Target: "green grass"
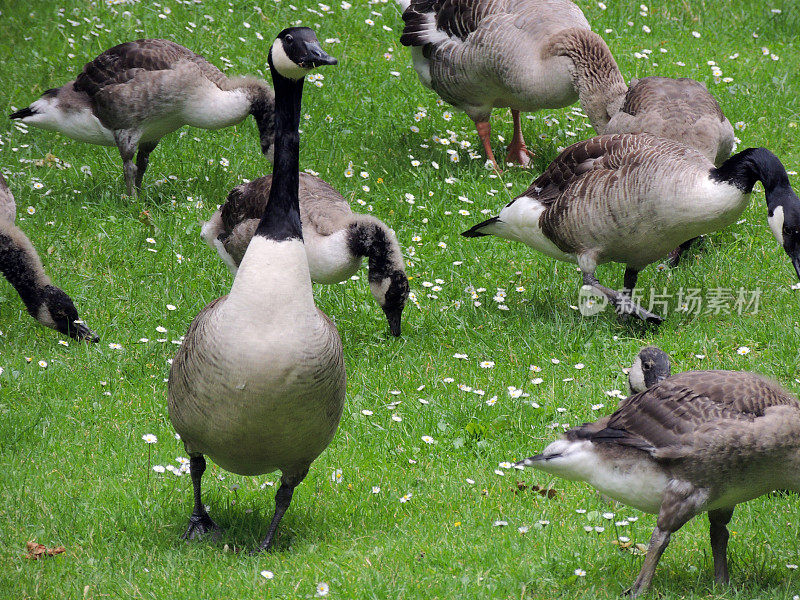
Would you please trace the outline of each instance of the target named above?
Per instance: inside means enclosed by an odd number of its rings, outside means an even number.
[[[449,160],[446,146],[428,141],[434,134],[479,144],[470,119],[455,111],[449,123],[432,93],[422,88],[398,39],[402,24],[395,4],[355,2],[348,11],[333,1],[328,15],[292,7],[288,0],[121,4],[31,1],[0,4],[1,109],[7,114],[76,74],[85,62],[115,43],[144,36],[172,38],[236,73],[265,74],[268,46],[280,28],[299,21],[314,28],[341,65],[323,71],[323,87],[306,86],[301,161],[355,201],[361,199],[397,231],[419,303],[406,308],[403,337],[393,340],[364,280],[315,289],[318,305],[335,319],[345,346],[349,385],[340,432],[300,486],[281,526],[276,552],[254,557],[244,552],[262,540],[272,511],[275,475],[238,477],[211,465],[205,477],[205,502],[226,531],[220,543],[180,541],[191,507],[191,480],[150,469],[186,455],[167,420],[165,379],[178,340],[200,308],[229,289],[229,272],[199,238],[199,225],[237,182],[266,173],[253,121],[217,133],[185,129],[165,139],[152,156],[142,200],[123,198],[122,166],[116,150],[89,146],[32,127],[27,134],[8,122],[0,135],[0,162],[21,207],[19,224],[33,239],[53,280],[71,294],[87,323],[103,337],[91,347],[63,339],[31,320],[10,285],[0,284],[0,598],[158,598],[311,597],[318,582],[328,582],[331,598],[615,598],[637,575],[642,558],[612,544],[618,534],[646,543],[655,518],[606,501],[585,485],[512,470],[496,475],[497,463],[533,454],[558,435],[551,422],[576,424],[611,412],[614,401],[603,391],[626,388],[622,371],[643,344],[657,343],[672,355],[676,368],[758,369],[798,392],[799,298],[792,269],[768,230],[762,191],[755,192],[744,221],[714,235],[677,270],[646,269],[639,279],[642,288],[761,288],[760,310],[756,315],[671,313],[658,331],[618,322],[610,313],[584,319],[574,309],[580,280],[574,266],[552,261],[517,244],[460,238],[459,233],[522,192],[563,145],[592,134],[587,121],[566,110],[539,113],[523,123],[530,146],[540,153],[532,170],[509,168],[499,181],[460,148],[458,164]],[[689,76],[706,83],[732,122],[743,122],[740,147],[767,145],[793,170],[799,169],[800,14],[794,1],[652,2],[644,18],[637,2],[607,1],[608,9],[580,2],[594,28],[605,36],[626,76]],[[731,588],[714,587],[705,516],[694,520],[673,537],[656,574],[653,591],[666,598],[789,598],[800,592],[800,578],[785,565],[800,563],[797,495],[756,499],[738,508],[731,523]],[[33,540],[68,551],[46,562],[25,560],[25,541]],[[511,136],[511,115],[499,109],[493,119],[496,153]],[[554,486],[555,498],[516,488],[517,481]],[[598,272],[608,285],[621,286],[621,266],[609,265]],[[619,532],[601,513],[641,517]],[[732,83],[715,83],[708,61],[713,59]],[[507,289],[506,312],[492,299],[498,287]],[[67,168],[31,163],[52,154]],[[511,398],[507,386],[523,388],[531,397]],[[475,307],[466,287],[484,288]],[[486,390],[484,396],[459,390],[458,384]],[[606,526],[602,533],[584,533],[585,525]],[[141,439],[148,432],[159,436],[150,448]],[[258,575],[263,568],[275,572],[272,581]],[[413,121],[419,105],[428,115]],[[343,175],[352,160],[355,177]]]

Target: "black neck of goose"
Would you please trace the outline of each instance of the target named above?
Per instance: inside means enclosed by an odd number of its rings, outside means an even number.
[[[381,281],[390,275],[394,268],[394,250],[386,231],[375,223],[369,222],[357,222],[350,225],[348,240],[348,247],[354,255],[368,257],[368,277],[370,281]]]
[[[710,171],[710,176],[712,180],[728,183],[735,186],[746,193],[750,193],[757,181],[761,181],[764,187],[768,205],[782,196],[781,191],[790,189],[788,175],[782,163],[773,153],[764,148],[749,148],[735,155],[724,162],[721,166]]]
[[[31,315],[35,315],[42,303],[43,286],[45,285],[36,270],[37,266],[26,250],[16,243],[14,239],[0,231],[0,271],[15,289]]]
[[[302,240],[302,230],[300,220],[298,197],[299,181],[299,126],[303,83],[304,79],[294,80],[285,78],[272,68],[273,83],[275,91],[275,147],[273,165],[273,176],[267,208],[254,234],[278,241],[283,241],[295,238]]]

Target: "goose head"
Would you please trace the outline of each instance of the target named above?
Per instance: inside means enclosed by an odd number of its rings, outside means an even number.
[[[323,50],[313,30],[306,27],[293,27],[285,29],[279,33],[270,50],[268,60],[271,68],[281,76],[295,81],[301,79],[314,68],[325,65],[336,65],[338,61]]]
[[[629,386],[633,394],[642,392],[670,376],[671,372],[671,365],[669,356],[662,350],[655,346],[647,346],[641,349],[628,373]]]
[[[401,336],[401,316],[409,295],[409,283],[405,272],[399,269],[393,269],[384,277],[374,281],[370,280],[370,292],[381,307],[387,319],[391,334],[396,337]]]
[[[41,289],[38,307],[30,311],[32,316],[42,324],[58,331],[63,334],[80,341],[99,342],[99,336],[85,325],[80,318],[72,300],[64,291],[53,285],[47,285]]]
[[[768,222],[776,240],[788,255],[800,280],[800,200],[791,187],[785,167],[775,155],[765,148],[748,148],[725,161],[719,168],[712,169],[710,173],[712,180],[725,182],[735,186],[746,193],[750,193],[756,182],[761,181],[764,188],[768,211]]]

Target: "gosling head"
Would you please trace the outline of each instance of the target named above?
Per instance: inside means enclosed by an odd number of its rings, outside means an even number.
[[[404,271],[398,269],[390,270],[388,275],[380,279],[370,282],[370,291],[386,315],[391,334],[396,337],[401,335],[401,315],[409,295],[409,285],[407,277]]]
[[[314,68],[324,65],[336,65],[338,61],[323,50],[313,30],[306,27],[293,27],[282,30],[278,35],[270,50],[268,61],[272,69],[285,78],[297,81],[301,79]]]
[[[79,341],[98,342],[100,337],[86,326],[80,318],[72,300],[64,291],[52,285],[47,285],[42,289],[40,302],[37,309],[30,312],[34,318],[41,323]]]
[[[629,386],[633,394],[642,392],[670,376],[671,372],[671,365],[669,356],[662,350],[655,346],[647,346],[641,349],[628,373]]]

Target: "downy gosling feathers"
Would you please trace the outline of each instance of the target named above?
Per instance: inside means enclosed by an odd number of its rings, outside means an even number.
[[[524,243],[553,258],[578,264],[583,276],[583,284],[606,298],[619,313],[631,313],[642,319],[658,323],[663,318],[633,303],[630,296],[640,271],[647,265],[660,259],[681,242],[719,229],[736,221],[747,205],[755,182],[761,181],[765,189],[769,224],[776,239],[787,254],[800,278],[800,202],[790,186],[786,170],[776,156],[764,148],[745,149],[716,168],[697,150],[674,141],[647,135],[620,134],[600,136],[574,144],[565,149],[532,184],[525,193],[512,200],[497,216],[476,225],[461,235],[468,237],[491,235]],[[596,266],[612,261],[626,264],[623,293],[601,285],[595,275]]]
[[[279,522],[289,506],[295,487],[304,479],[312,462],[325,450],[337,430],[345,398],[345,371],[341,341],[335,326],[314,304],[298,204],[299,155],[299,124],[304,76],[315,67],[337,62],[323,51],[311,28],[295,27],[282,30],[269,51],[268,59],[276,94],[275,121],[275,158],[269,203],[243,258],[229,294],[210,303],[194,319],[171,367],[168,386],[169,416],[190,457],[190,470],[194,491],[194,508],[184,538],[193,538],[218,528],[208,514],[201,499],[201,479],[206,466],[206,454],[224,469],[247,476],[281,470],[274,517],[259,550],[271,549]]]
[[[401,332],[401,315],[409,294],[409,287],[401,250],[394,232],[377,218],[353,212],[343,196],[322,179],[301,172],[299,183],[299,203],[304,242],[312,281],[325,284],[337,283],[348,279],[361,267],[362,257],[367,256],[369,271],[368,277],[371,293],[385,313],[392,336],[399,336]],[[264,212],[269,198],[272,176],[265,176],[236,187],[230,192],[224,205],[216,211],[202,229],[201,235],[208,244],[213,247],[235,275],[242,258]]]
[[[727,561],[728,524],[736,505],[778,489],[800,490],[800,406],[797,399],[775,382],[755,373],[732,371],[691,371],[668,376],[669,358],[660,350],[651,346],[641,351],[651,357],[661,354],[661,381],[622,402],[615,413],[598,421],[573,428],[538,454],[519,463],[570,480],[585,481],[607,496],[641,510],[658,515],[645,560],[630,593],[634,598],[649,589],[654,571],[671,535],[696,515],[708,512],[715,581],[724,584],[729,580]],[[639,362],[650,360],[640,354]]]
[[[4,177],[0,173],[0,271],[17,291],[31,316],[41,324],[77,340],[95,342],[99,341],[99,337],[81,321],[71,298],[62,290],[52,284],[30,239],[14,224],[16,216],[16,203]]]
[[[58,131],[76,140],[98,145],[117,146],[122,157],[127,194],[132,195],[135,187],[139,191],[151,153],[163,136],[185,125],[208,129],[218,129],[237,124],[252,113],[258,126],[262,153],[268,154],[272,145],[274,95],[270,87],[263,81],[250,77],[229,78],[203,57],[180,45],[165,39],[142,39],[121,44],[107,50],[86,65],[75,81],[47,91],[29,106],[11,114],[10,118],[44,129]]]

